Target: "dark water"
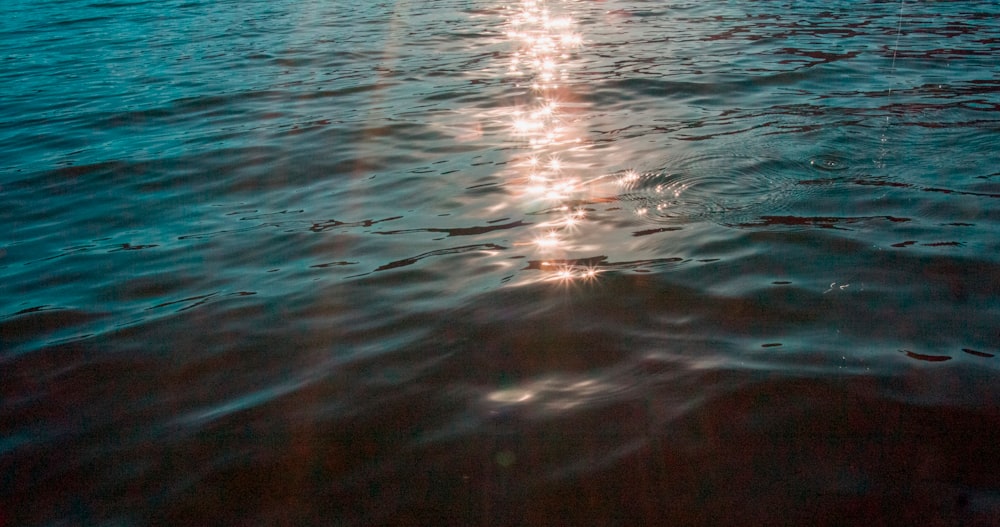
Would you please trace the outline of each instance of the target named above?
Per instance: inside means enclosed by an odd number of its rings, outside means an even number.
[[[7,0],[0,8],[0,525],[853,525],[1000,525],[1000,6],[996,2],[558,1],[200,1],[116,2]]]

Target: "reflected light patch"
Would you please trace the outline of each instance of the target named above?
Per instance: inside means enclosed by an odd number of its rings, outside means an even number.
[[[579,47],[582,43],[582,36],[575,34],[564,34],[559,37],[564,47]]]
[[[560,17],[555,19],[550,19],[546,21],[546,27],[559,30],[569,28],[572,24],[572,19],[568,17]]]
[[[630,184],[638,180],[639,176],[638,172],[634,170],[627,170],[619,179],[619,184],[624,185]]]
[[[562,220],[563,226],[570,230],[582,223],[586,216],[586,212],[582,209],[576,209],[571,211],[566,212]]]
[[[543,125],[539,121],[531,119],[518,119],[514,121],[514,128],[517,133],[526,134],[541,129]]]
[[[553,375],[549,377],[530,381],[518,387],[491,391],[486,394],[484,399],[492,405],[504,406],[523,405],[531,410],[542,412],[563,412],[628,395],[635,385],[625,379],[616,381],[610,378]]]
[[[562,281],[570,281],[574,279],[574,275],[572,267],[565,267],[557,270],[555,274],[555,279]]]
[[[551,231],[535,239],[535,245],[543,249],[551,249],[559,247],[561,243],[558,232]]]
[[[586,267],[582,268],[577,266],[569,265],[565,265],[555,269],[550,279],[564,283],[584,283],[596,281],[600,270],[595,267]]]
[[[520,403],[525,402],[533,398],[536,394],[532,391],[527,389],[515,389],[498,390],[488,394],[487,399],[494,402],[509,404],[514,403]]]

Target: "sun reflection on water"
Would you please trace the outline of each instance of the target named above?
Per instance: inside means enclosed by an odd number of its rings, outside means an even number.
[[[516,5],[508,6],[507,36],[513,47],[506,73],[518,87],[526,89],[525,99],[510,109],[510,135],[531,152],[513,161],[517,174],[513,187],[520,203],[530,206],[540,206],[552,218],[534,225],[539,231],[531,240],[516,243],[530,248],[541,262],[536,268],[545,272],[545,278],[561,282],[594,280],[599,272],[598,268],[574,264],[568,256],[583,248],[572,241],[587,220],[587,209],[566,203],[583,202],[595,178],[585,173],[593,168],[574,158],[574,151],[584,141],[574,124],[573,111],[579,112],[579,105],[575,104],[572,88],[571,61],[584,43],[584,38],[577,32],[575,19],[567,13],[573,2],[536,0],[523,0]]]
[[[634,386],[613,381],[608,378],[596,378],[589,376],[565,375],[553,375],[527,381],[520,385],[497,390],[485,394],[484,402],[491,412],[496,413],[514,410],[521,406],[529,412],[546,413],[560,413],[577,408],[613,400],[628,393]]]
[[[505,205],[519,207],[528,214],[546,219],[530,222],[535,232],[513,243],[531,252],[528,269],[543,271],[541,280],[588,283],[597,279],[602,270],[608,270],[607,257],[594,252],[608,249],[592,242],[597,224],[603,214],[593,205],[619,202],[622,195],[641,185],[644,176],[634,170],[608,169],[595,153],[599,145],[587,139],[583,124],[588,121],[588,104],[582,92],[588,86],[573,69],[584,62],[586,41],[579,31],[576,15],[588,22],[594,14],[588,4],[572,0],[522,0],[504,7],[507,42],[511,49],[502,73],[513,88],[517,102],[502,111],[516,154],[508,162],[507,189],[511,191],[511,200]],[[639,218],[661,213],[660,204],[651,210],[640,208],[634,211]],[[618,210],[617,205],[610,205],[607,210]]]

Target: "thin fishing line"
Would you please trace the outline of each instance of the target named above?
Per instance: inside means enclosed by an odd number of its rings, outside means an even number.
[[[900,0],[897,21],[897,30],[888,77],[889,87],[888,87],[886,104],[887,112],[885,119],[885,126],[882,131],[880,139],[881,144],[878,157],[875,161],[875,165],[880,168],[885,168],[885,160],[888,153],[886,146],[888,141],[887,132],[890,125],[891,117],[891,111],[892,93],[895,82],[895,64],[898,52],[901,37],[905,0]]]
[[[892,83],[891,78],[895,70],[895,66],[901,35],[901,31],[905,0],[900,0],[897,25],[897,32],[892,57],[889,74],[890,76],[890,85],[888,91],[888,95],[891,96],[892,90]]]

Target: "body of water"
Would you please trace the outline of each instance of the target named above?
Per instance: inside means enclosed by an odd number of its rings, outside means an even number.
[[[353,2],[338,0],[179,0],[124,2],[7,0],[0,13],[0,525],[854,525],[998,525],[1000,513],[1000,5],[992,1],[887,2],[464,0]]]

